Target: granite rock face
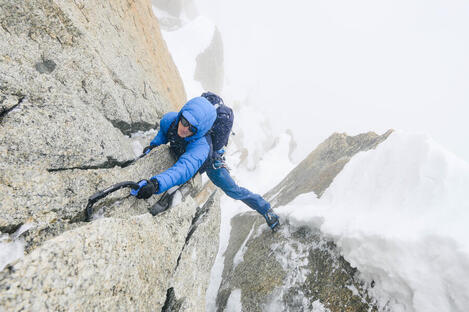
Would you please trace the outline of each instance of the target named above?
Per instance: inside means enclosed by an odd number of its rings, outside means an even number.
[[[156,128],[161,117],[166,111],[175,110],[185,102],[185,92],[177,70],[161,37],[157,21],[153,15],[149,1],[45,1],[41,0],[19,1],[2,0],[0,7],[0,187],[0,231],[10,232],[25,222],[58,222],[76,219],[78,207],[86,203],[86,197],[98,189],[119,182],[124,178],[141,179],[161,170],[166,158],[161,163],[126,171],[120,170],[135,156],[128,133]]]
[[[17,2],[3,0],[0,9],[1,22],[0,33],[0,96],[2,100],[1,143],[2,148],[0,154],[5,165],[31,165],[54,169],[100,165],[111,159],[122,161],[134,156],[124,135],[140,130],[148,130],[156,127],[163,113],[179,108],[185,102],[185,93],[178,73],[162,39],[148,1],[48,1],[38,0]],[[18,128],[23,130],[22,134],[16,133]]]
[[[217,251],[217,237],[212,237],[215,245],[207,249],[202,249],[200,243],[206,236],[213,236],[219,225],[218,195],[214,193],[203,207],[197,208],[198,204],[191,196],[187,196],[181,203],[175,205],[169,210],[155,217],[147,213],[125,219],[117,218],[103,218],[65,233],[46,242],[16,263],[8,267],[0,275],[0,306],[9,311],[39,311],[44,310],[65,311],[71,309],[75,311],[152,311],[161,310],[167,301],[168,289],[175,289],[179,301],[183,303],[179,311],[203,311],[205,305],[204,298],[193,294],[204,294],[208,283],[210,269]]]
[[[205,309],[204,297],[193,296],[205,292],[218,245],[219,211],[218,194],[202,186],[199,175],[183,188],[187,194],[169,210],[154,218],[147,210],[160,196],[139,200],[129,195],[129,189],[123,189],[111,194],[94,205],[96,219],[89,223],[84,222],[84,210],[90,195],[120,181],[137,181],[148,178],[170,167],[174,162],[166,146],[159,147],[143,158],[132,162],[141,149],[135,150],[136,139],[131,134],[157,128],[163,113],[177,110],[185,103],[186,97],[182,81],[163,40],[149,0],[86,1],[76,0],[52,1],[40,0],[22,1],[0,0],[0,232],[13,233],[24,224],[31,227],[19,237],[25,241],[26,255],[0,272],[0,310],[16,311],[67,310],[83,311],[104,310],[152,311],[164,308],[172,292],[183,311],[196,311]],[[140,137],[138,145],[148,144],[155,132]]]
[[[205,311],[205,294],[207,290],[210,278],[210,273],[218,250],[220,218],[219,199],[220,192],[212,193],[214,190],[209,190],[211,195],[204,205],[198,207],[190,228],[186,237],[186,243],[178,259],[177,266],[171,281],[172,288],[169,291],[173,293],[173,298],[167,297],[166,306],[166,311],[186,311],[201,312]]]
[[[273,234],[265,223],[264,219],[257,214],[252,212],[236,215],[231,222],[232,228],[228,245],[224,255],[224,268],[221,282],[216,301],[217,311],[224,311],[232,295],[241,292],[242,311],[312,311],[317,300],[331,312],[378,311],[374,301],[368,294],[367,289],[372,285],[365,285],[360,279],[358,273],[340,254],[334,243],[322,235],[318,230],[304,227],[298,228],[283,220],[279,231]],[[371,133],[351,137],[344,134],[334,134],[321,144],[280,183],[266,195],[275,206],[286,205],[299,194],[313,191],[320,196],[344,166],[356,153],[374,148],[388,137],[391,130],[381,136]]]

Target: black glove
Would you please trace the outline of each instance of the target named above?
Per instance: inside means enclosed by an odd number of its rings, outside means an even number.
[[[158,191],[159,186],[157,181],[155,180],[142,180],[138,182],[139,186],[141,187],[135,190],[131,190],[131,194],[136,197],[140,199],[146,199],[150,197]]]

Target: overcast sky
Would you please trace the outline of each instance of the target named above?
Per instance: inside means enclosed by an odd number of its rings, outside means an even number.
[[[352,134],[369,131],[381,133],[390,128],[427,133],[446,148],[469,162],[468,130],[469,70],[469,1],[417,0],[380,1],[374,0],[302,1],[242,0],[234,1],[222,0],[216,1],[196,0],[201,15],[207,15],[217,24],[222,33],[225,49],[226,93],[247,93],[255,104],[261,106],[272,123],[280,127],[292,128],[301,146],[309,151],[333,132],[345,132]]]

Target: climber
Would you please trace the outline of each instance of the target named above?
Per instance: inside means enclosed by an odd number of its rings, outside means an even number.
[[[211,181],[225,192],[231,198],[243,201],[246,205],[260,213],[265,219],[268,225],[272,230],[276,230],[279,223],[279,218],[272,210],[269,203],[259,195],[237,185],[230,175],[225,162],[223,147],[228,143],[233,121],[233,112],[228,106],[224,105],[223,100],[214,93],[207,92],[188,101],[179,112],[169,112],[162,117],[159,131],[150,144],[142,152],[146,154],[153,148],[162,144],[170,143],[170,150],[178,159],[174,165],[165,171],[146,180],[138,181],[139,188],[131,191],[132,195],[138,198],[146,199],[153,195],[162,193],[174,186],[183,184],[196,174],[206,172]]]

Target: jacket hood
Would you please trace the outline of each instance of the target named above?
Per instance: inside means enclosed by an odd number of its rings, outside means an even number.
[[[204,136],[212,127],[217,115],[215,107],[206,99],[202,97],[195,97],[187,102],[180,111],[178,115],[178,122],[181,114],[188,120],[190,124],[197,128],[197,131],[195,135],[185,138],[186,141],[192,141],[200,138]]]

